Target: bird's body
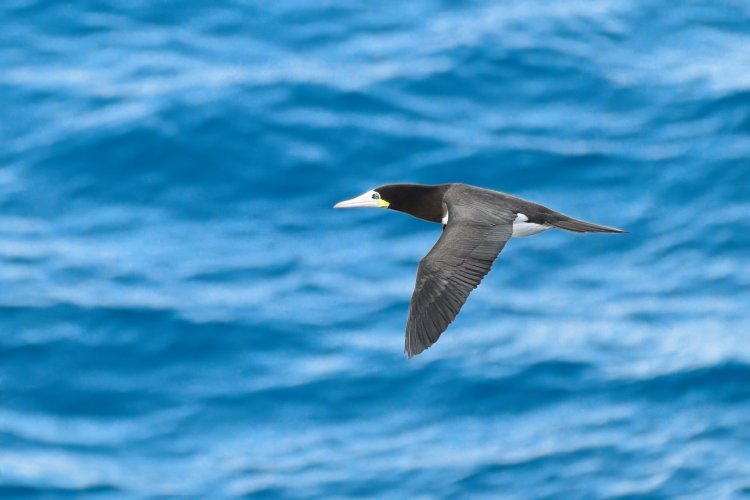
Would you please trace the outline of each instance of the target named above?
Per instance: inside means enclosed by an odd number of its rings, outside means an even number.
[[[405,351],[410,358],[432,345],[455,318],[471,291],[478,286],[511,236],[521,237],[534,235],[549,229],[558,228],[574,232],[622,233],[621,230],[577,220],[538,204],[505,193],[462,184],[423,185],[415,184],[391,184],[369,191],[356,198],[339,203],[335,208],[364,207],[388,208],[407,213],[416,217],[443,225],[443,232],[435,245],[419,264],[414,292],[410,304],[406,330]]]

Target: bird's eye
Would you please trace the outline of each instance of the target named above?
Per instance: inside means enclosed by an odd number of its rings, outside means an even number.
[[[376,200],[380,199],[380,197],[379,193],[373,193],[372,198],[372,199],[376,199]]]

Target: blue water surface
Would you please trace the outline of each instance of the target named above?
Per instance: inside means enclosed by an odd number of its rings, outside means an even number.
[[[669,2],[602,0],[453,1],[225,0],[206,2],[3,0],[0,14],[0,497],[219,498],[744,498],[750,494],[750,5],[744,0]],[[333,211],[332,204],[387,182],[454,182],[507,191],[583,219],[625,228],[628,235],[576,235],[556,231],[510,242],[490,274],[437,345],[410,361],[403,354],[403,331],[417,264],[440,234],[439,226],[387,211]]]

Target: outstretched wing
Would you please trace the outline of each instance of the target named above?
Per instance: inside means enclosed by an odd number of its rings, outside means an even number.
[[[410,303],[405,342],[405,350],[409,358],[420,353],[435,343],[448,326],[456,317],[472,290],[476,288],[486,274],[512,234],[512,224],[515,217],[514,212],[484,203],[467,203],[458,201],[452,204],[447,202],[449,220],[436,244],[419,264],[415,288]]]

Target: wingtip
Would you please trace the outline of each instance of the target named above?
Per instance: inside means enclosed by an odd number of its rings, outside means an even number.
[[[404,350],[405,354],[406,354],[408,359],[411,359],[419,355],[431,347],[433,345],[423,346],[417,345],[413,350],[409,350],[408,345]]]
[[[413,358],[419,354],[424,351],[424,349],[420,350],[411,350],[410,351],[409,346],[405,346],[404,351],[407,357],[407,359],[411,359]]]

